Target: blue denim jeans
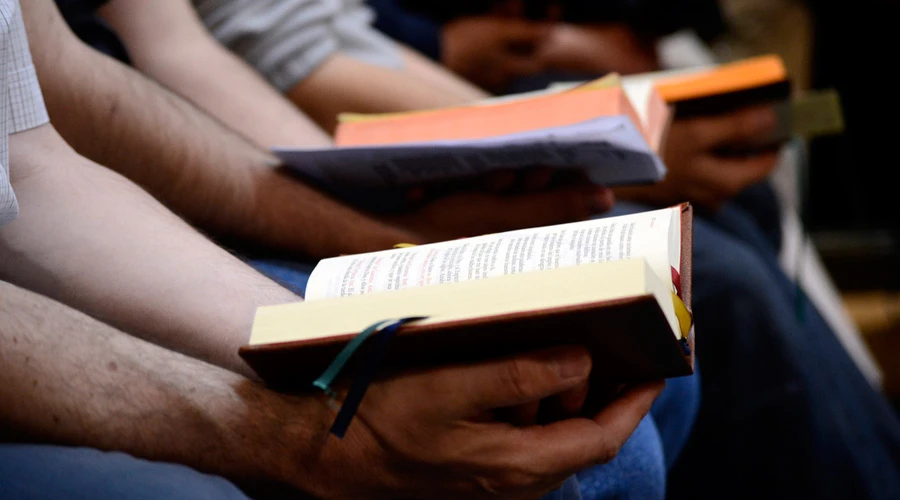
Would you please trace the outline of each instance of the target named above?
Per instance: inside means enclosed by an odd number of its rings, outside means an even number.
[[[184,466],[140,460],[124,454],[103,452],[91,449],[33,445],[0,444],[0,498],[7,500],[105,500],[109,499],[156,500],[249,500],[239,489],[224,479],[200,473]]]
[[[74,500],[101,500],[125,498],[137,500],[249,500],[241,491],[225,479],[200,473],[184,466],[146,461],[120,453],[103,452],[91,449],[36,445],[0,444],[0,498],[7,500],[47,500],[64,498]],[[614,460],[571,478],[559,489],[545,496],[542,500],[641,499],[663,499],[665,495],[665,447],[652,417],[647,415]],[[699,390],[692,377],[685,377],[670,385],[658,401],[665,401],[667,393],[671,399],[661,407],[673,404],[688,410],[674,412],[683,422],[672,422],[686,434],[689,429],[695,410],[690,403]],[[660,405],[654,405],[654,411],[659,411]],[[686,404],[677,404],[681,398]]]
[[[662,394],[654,404],[650,414],[644,419],[614,460],[606,464],[584,471],[569,479],[563,487],[546,496],[543,500],[644,499],[661,499],[665,497],[667,468],[672,464],[687,440],[699,406],[699,381],[697,375],[670,380]],[[298,294],[304,295],[306,285],[314,265],[277,259],[253,259],[248,262],[258,270]]]
[[[654,403],[649,414],[641,423],[612,462],[577,473],[577,479],[581,496],[585,500],[618,499],[623,500],[662,499],[666,497],[667,474],[669,470],[680,454],[690,435],[700,404],[699,373],[693,376],[669,379],[664,390]],[[560,499],[580,498],[564,496]]]
[[[760,227],[760,218],[746,207],[734,204],[723,207],[714,216],[694,218],[693,309],[697,332],[696,358],[701,372],[702,405],[691,438],[668,477],[668,498],[711,498],[741,492],[741,497],[790,498],[900,498],[900,423],[883,396],[871,387],[816,309],[780,269],[770,228]],[[647,207],[618,203],[613,215],[649,209]]]
[[[240,490],[223,478],[207,475],[179,465],[146,461],[120,453],[103,452],[92,449],[36,445],[0,444],[0,498],[7,500],[108,500],[126,498],[136,500],[249,500]],[[585,473],[581,488],[586,492],[582,498],[579,481],[573,476],[559,489],[545,496],[543,500],[570,500],[610,498],[663,499],[665,492],[665,472],[659,438],[652,418],[647,416],[614,461]]]

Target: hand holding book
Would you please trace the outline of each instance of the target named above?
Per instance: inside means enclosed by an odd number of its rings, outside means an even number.
[[[534,407],[586,384],[592,361],[583,348],[564,348],[540,351],[482,362],[429,367],[413,371],[389,372],[373,383],[346,438],[340,441],[327,434],[327,425],[333,413],[321,404],[318,411],[306,411],[321,416],[321,426],[296,425],[297,414],[273,415],[266,418],[283,418],[284,435],[272,436],[272,446],[282,453],[275,456],[300,456],[296,464],[282,462],[270,464],[272,470],[283,472],[286,482],[297,482],[299,477],[309,478],[313,486],[305,485],[307,492],[319,498],[467,498],[471,499],[518,498],[538,498],[576,472],[612,459],[645,415],[664,384],[657,381],[629,387],[601,411],[575,418],[567,418],[548,425],[512,425],[501,417],[513,408]],[[304,442],[293,454],[284,449]]]
[[[774,106],[762,104],[716,115],[691,117],[675,120],[669,130],[664,157],[668,170],[666,178],[656,184],[644,186],[625,186],[614,189],[618,198],[645,203],[654,206],[666,206],[686,200],[704,209],[714,210],[748,187],[766,179],[776,167],[778,152],[782,144],[781,140],[774,140],[778,126]]]
[[[544,166],[557,170],[583,172],[589,183],[618,187],[623,195],[665,206],[686,200],[711,209],[744,187],[766,176],[774,166],[773,149],[793,135],[832,133],[841,129],[840,108],[834,95],[824,94],[790,99],[790,81],[782,61],[776,56],[765,56],[717,66],[625,76],[612,75],[589,83],[555,85],[545,91],[492,99],[460,107],[382,115],[343,115],[336,137],[337,148],[326,150],[275,149],[280,159],[323,187],[360,206],[381,205],[392,190],[446,185],[499,171]],[[672,178],[657,190],[630,187],[658,183],[667,177],[667,166]]]
[[[608,185],[655,182],[663,177],[665,169],[656,151],[664,135],[669,113],[664,103],[651,93],[638,104],[633,104],[614,76],[569,91],[505,101],[480,102],[461,107],[383,115],[343,115],[336,134],[337,148],[318,150],[274,148],[280,159],[313,182],[360,206],[384,208],[385,198],[397,198],[397,192],[414,187],[445,184],[475,179],[499,171],[546,166],[557,170],[583,172],[588,181],[596,185]]]
[[[419,242],[434,242],[492,233],[578,221],[609,210],[613,206],[614,196],[610,189],[585,183],[579,185],[571,185],[510,194],[485,192],[473,190],[456,192],[427,201],[407,212],[378,216],[383,220],[407,229],[420,238]]]

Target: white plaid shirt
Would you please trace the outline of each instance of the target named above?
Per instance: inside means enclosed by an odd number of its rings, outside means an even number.
[[[30,55],[20,8],[17,0],[0,0],[0,225],[14,219],[18,213],[18,207],[15,195],[9,182],[8,135],[45,124],[49,121]]]

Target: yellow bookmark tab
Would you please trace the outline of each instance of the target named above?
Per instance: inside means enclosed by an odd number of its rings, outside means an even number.
[[[397,243],[392,247],[397,249],[402,248],[408,248],[417,246],[416,244],[408,243]]]
[[[672,294],[675,312],[680,326],[681,339],[687,339],[689,335],[692,325],[692,315],[680,297],[674,292]]]

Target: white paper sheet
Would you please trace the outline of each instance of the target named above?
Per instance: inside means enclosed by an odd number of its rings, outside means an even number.
[[[324,259],[313,271],[306,288],[306,300],[357,295],[471,280],[505,275],[638,257],[644,257],[652,270],[666,283],[671,283],[671,266],[680,271],[680,211],[677,207],[654,211],[575,223],[494,234],[402,249]]]
[[[387,146],[318,149],[274,148],[274,153],[288,166],[337,192],[399,188],[427,183],[480,176],[493,170],[517,167],[539,166],[583,169],[591,181],[599,185],[620,185],[658,182],[666,173],[664,163],[653,151],[635,125],[625,115],[599,118],[577,124],[497,137],[466,141],[440,141]]]

